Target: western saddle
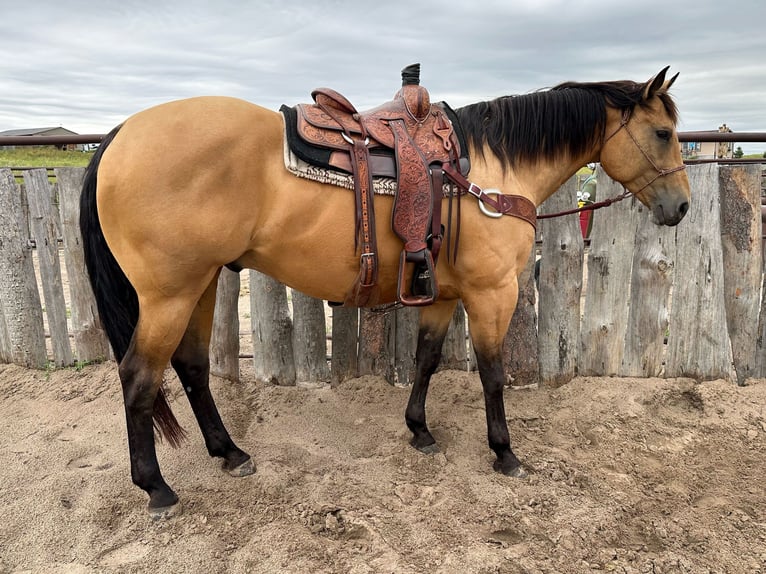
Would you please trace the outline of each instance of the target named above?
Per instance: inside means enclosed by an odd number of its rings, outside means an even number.
[[[411,306],[430,305],[439,296],[435,267],[442,241],[441,208],[445,171],[454,173],[459,168],[460,146],[454,127],[441,104],[431,104],[428,91],[419,84],[420,64],[414,64],[402,70],[402,87],[390,102],[361,113],[343,96],[332,89],[318,88],[311,93],[316,104],[300,104],[295,107],[297,136],[306,142],[328,152],[329,166],[353,174],[356,200],[356,228],[355,246],[360,252],[360,271],[354,286],[347,295],[344,305],[363,306],[376,303],[378,266],[373,195],[373,176],[396,177],[397,189],[392,218],[392,229],[405,244],[399,262],[397,297],[401,304]],[[407,264],[413,265],[413,278],[408,290],[404,283]]]

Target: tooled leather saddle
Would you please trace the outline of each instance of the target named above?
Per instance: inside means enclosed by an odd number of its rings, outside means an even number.
[[[301,140],[303,152],[293,147],[299,157],[312,163],[353,174],[356,200],[356,249],[360,251],[360,272],[354,285],[347,295],[344,304],[358,307],[376,303],[378,264],[373,195],[373,176],[395,177],[398,182],[392,217],[392,229],[404,244],[399,263],[397,292],[398,302],[410,306],[430,305],[439,296],[435,267],[442,241],[441,209],[445,168],[468,173],[467,159],[460,163],[461,145],[445,104],[432,104],[427,90],[419,84],[420,64],[414,64],[402,70],[402,87],[390,102],[361,113],[343,96],[332,89],[320,88],[311,92],[315,104],[300,104],[292,108],[282,107],[289,133]],[[405,285],[406,267],[414,266],[410,286]],[[313,147],[314,152],[306,151],[305,144]]]

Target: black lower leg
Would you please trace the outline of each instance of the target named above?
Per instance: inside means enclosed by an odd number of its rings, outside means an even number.
[[[131,465],[131,476],[134,483],[149,495],[149,510],[154,511],[172,507],[178,502],[178,497],[164,480],[161,474],[156,454],[154,432],[152,419],[154,403],[159,387],[159,382],[154,381],[154,376],[149,370],[137,365],[135,359],[127,358],[121,363],[119,371],[122,384],[125,407],[128,439]]]
[[[503,396],[503,392],[505,380],[501,356],[487,357],[477,350],[477,361],[484,394],[489,446],[497,455],[497,459],[494,465],[495,470],[510,476],[521,476],[525,474],[518,459],[511,449],[510,440],[506,419]]]
[[[207,354],[200,354],[190,353],[188,348],[182,343],[174,355],[171,362],[178,375],[204,438],[207,449],[211,456],[224,459],[223,466],[225,470],[232,470],[236,468],[250,460],[250,456],[235,445],[224,425],[216,406],[209,387],[209,360]]]
[[[446,331],[437,334],[425,327],[419,331],[416,355],[416,374],[405,415],[406,424],[413,434],[411,445],[423,452],[429,453],[438,452],[435,440],[428,429],[426,422],[425,406],[430,380],[438,365],[441,355],[442,346],[446,335]]]

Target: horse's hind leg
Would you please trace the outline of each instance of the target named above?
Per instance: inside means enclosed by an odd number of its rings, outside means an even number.
[[[195,301],[192,297],[169,298],[160,296],[140,299],[140,316],[127,351],[120,362],[119,373],[123,391],[131,466],[132,481],[149,495],[149,512],[154,517],[169,517],[180,512],[178,497],[162,477],[156,455],[153,416],[166,437],[175,447],[183,437],[183,432],[171,412],[161,391],[164,371],[172,353],[180,341]]]
[[[223,459],[223,469],[235,476],[244,476],[254,473],[255,469],[250,456],[235,445],[223,423],[209,388],[209,348],[215,304],[218,273],[216,275],[195,307],[181,342],[172,357],[171,363],[178,375],[204,438],[207,449],[211,456]]]
[[[413,434],[411,442],[412,446],[425,453],[430,454],[438,452],[438,447],[426,424],[425,405],[430,380],[438,365],[442,354],[442,348],[457,301],[438,301],[433,305],[421,308],[421,313],[416,356],[416,374],[405,415],[406,424]]]

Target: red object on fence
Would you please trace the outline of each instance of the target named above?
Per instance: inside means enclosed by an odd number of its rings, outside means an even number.
[[[580,219],[580,223],[581,231],[583,238],[587,238],[589,234],[590,229],[590,225],[593,212],[591,211],[582,211],[579,215]]]

